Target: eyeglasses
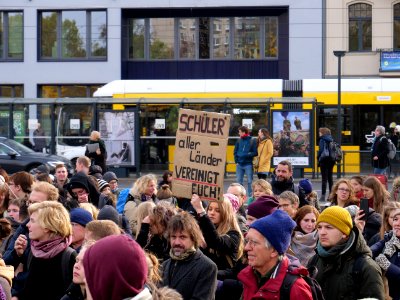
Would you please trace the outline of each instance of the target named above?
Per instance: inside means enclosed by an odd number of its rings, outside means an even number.
[[[338,191],[340,191],[348,193],[350,192],[350,189],[342,188],[338,188]]]
[[[249,239],[244,239],[245,244],[247,244],[251,246],[253,248],[261,244],[262,243]]]

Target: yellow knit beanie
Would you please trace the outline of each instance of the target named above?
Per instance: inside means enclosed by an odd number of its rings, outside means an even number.
[[[319,216],[317,221],[317,225],[321,222],[325,222],[335,227],[346,235],[348,236],[353,228],[353,224],[352,219],[349,212],[345,209],[338,206],[333,206],[326,208]]]

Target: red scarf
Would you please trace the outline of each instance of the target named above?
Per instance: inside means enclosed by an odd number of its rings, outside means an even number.
[[[239,138],[245,138],[249,136],[249,134],[244,134]]]

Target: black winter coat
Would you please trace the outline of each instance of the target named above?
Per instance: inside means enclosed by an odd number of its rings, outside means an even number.
[[[298,188],[298,185],[294,183],[292,176],[289,180],[281,181],[276,180],[276,179],[275,175],[273,175],[270,182],[272,187],[272,190],[275,196],[279,196],[282,192],[287,191],[291,191],[298,195],[299,199],[299,207],[310,204],[308,200],[305,197],[304,191],[302,189]],[[297,185],[297,186],[295,190],[295,185]]]
[[[217,281],[217,267],[214,262],[213,262],[198,249],[193,255],[184,260],[177,260],[169,259],[163,263],[163,281],[162,285],[177,290],[185,300],[196,299],[213,300],[215,296],[216,285]]]
[[[106,163],[107,155],[106,149],[104,141],[100,139],[101,140],[95,141],[90,140],[88,144],[92,144],[99,143],[100,154],[98,154],[95,152],[90,153],[88,150],[89,149],[86,149],[85,154],[85,156],[89,157],[93,162],[96,165],[100,166],[102,169],[102,174],[106,173],[107,171]]]
[[[388,151],[388,140],[385,135],[380,135],[382,136],[377,137],[374,142],[372,148],[371,156],[372,164],[373,168],[377,168],[381,169],[385,168],[389,166],[389,158],[387,157]],[[374,157],[377,156],[379,160],[373,160],[373,156]]]
[[[72,283],[67,290],[66,293],[60,300],[84,300],[87,298],[83,295],[80,285],[73,283]]]
[[[206,249],[202,249],[205,255],[209,257],[217,266],[219,270],[224,270],[232,267],[236,262],[238,258],[238,254],[239,248],[241,241],[241,234],[235,230],[230,230],[224,235],[219,235],[214,225],[206,214],[199,218],[199,225],[202,231],[207,247]]]
[[[335,300],[339,299],[348,300],[368,298],[384,299],[384,289],[380,267],[375,262],[371,256],[371,252],[357,228],[353,228],[352,232],[355,236],[353,241],[348,248],[344,249],[339,255],[324,258],[318,255],[318,259],[316,263],[317,273],[315,277],[321,287],[326,300]],[[354,261],[360,256],[363,259],[360,272],[355,276],[353,272]],[[310,264],[313,264],[314,258],[310,258]]]
[[[67,289],[72,281],[72,277],[68,280],[69,282],[64,281],[62,265],[62,257],[63,251],[54,257],[49,259],[37,258],[33,256],[30,266],[25,286],[19,295],[16,295],[20,300],[29,299],[51,300],[60,299],[64,296]],[[73,266],[75,262],[76,254],[75,252],[71,257],[68,268],[71,271],[68,273],[72,275]]]

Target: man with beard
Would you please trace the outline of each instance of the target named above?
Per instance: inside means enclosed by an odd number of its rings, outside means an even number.
[[[296,184],[294,183],[293,178],[293,170],[292,165],[288,160],[284,160],[279,162],[275,170],[270,183],[271,183],[273,193],[276,197],[285,191],[290,191],[295,193],[299,198],[300,207],[309,204],[305,197],[304,191]]]
[[[206,256],[198,249],[203,239],[201,231],[196,221],[188,212],[183,212],[178,215],[173,216],[169,223],[167,232],[171,246],[170,255],[171,258],[163,263],[163,285],[176,290],[180,293],[185,300],[190,299],[202,299],[207,300],[214,299],[215,295],[217,279],[217,266]]]

